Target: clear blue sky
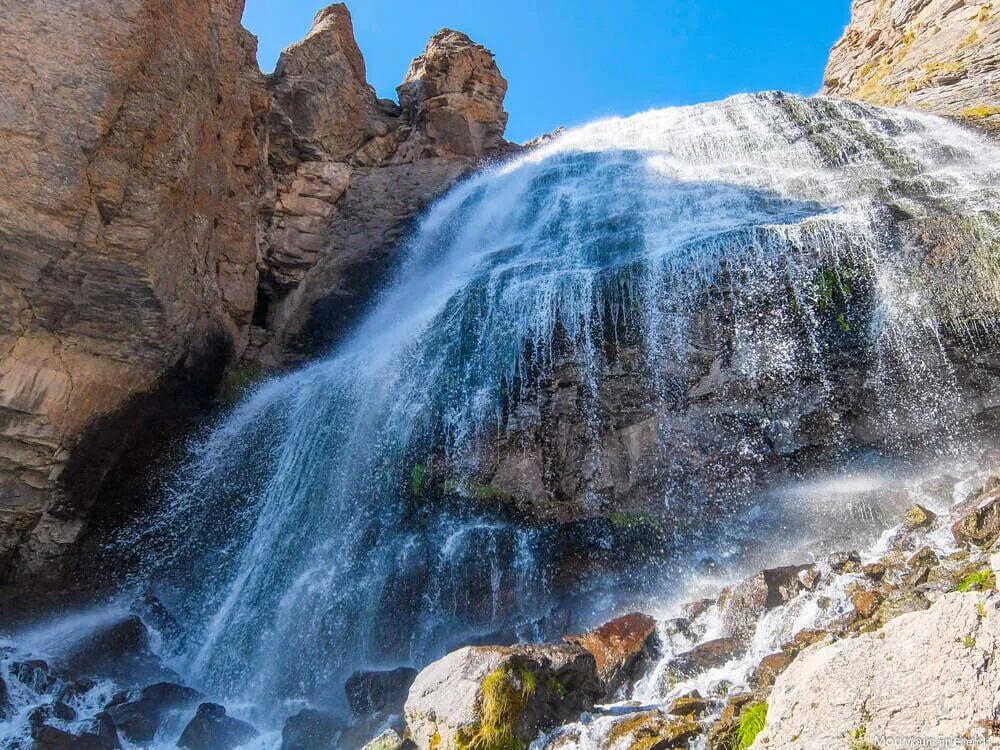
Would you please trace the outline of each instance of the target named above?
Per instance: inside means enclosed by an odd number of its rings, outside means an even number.
[[[605,115],[630,114],[650,108],[717,100],[733,93],[773,89],[810,95],[819,89],[828,52],[848,23],[850,0],[774,0],[764,3],[741,0],[382,0],[357,0],[348,3],[371,83],[382,97],[392,98],[412,58],[421,52],[428,38],[441,27],[457,28],[492,50],[509,85],[506,108],[510,115],[507,138],[520,142],[561,125],[574,126]],[[247,0],[243,24],[260,38],[259,59],[264,71],[272,70],[282,48],[304,36],[316,11],[328,3],[318,0]]]

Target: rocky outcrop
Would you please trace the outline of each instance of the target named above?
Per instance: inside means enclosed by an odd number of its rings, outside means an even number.
[[[488,50],[455,31],[437,33],[405,78],[404,108],[375,96],[344,5],[322,9],[305,39],[287,50],[266,82],[255,63],[255,39],[240,26],[243,0],[124,0],[98,13],[80,0],[59,6],[31,0],[1,14],[0,76],[6,103],[0,111],[0,261],[6,272],[0,280],[0,579],[57,573],[66,550],[75,549],[96,514],[125,515],[148,492],[141,476],[163,453],[163,443],[189,429],[196,414],[207,409],[226,362],[243,355],[276,369],[327,347],[365,304],[415,214],[482,159],[505,151],[503,101],[506,85]]]
[[[853,747],[882,745],[882,737],[954,738],[987,736],[1000,713],[1000,674],[992,667],[1000,642],[1000,598],[994,593],[955,593],[942,596],[929,610],[900,616],[875,633],[808,648],[779,676],[769,699],[767,725],[753,747]]]
[[[467,747],[514,747],[528,744],[540,732],[576,718],[582,711],[589,710],[602,694],[593,656],[580,646],[563,645],[559,646],[467,647],[455,651],[422,670],[410,690],[405,707],[405,717],[413,740],[420,750],[456,750]]]
[[[823,92],[834,96],[858,99],[880,105],[913,107],[944,115],[956,116],[994,130],[1000,128],[1000,89],[995,82],[1000,63],[1000,10],[986,0],[906,0],[897,3],[886,0],[854,0],[850,25],[833,50],[825,73]]]
[[[658,647],[658,639],[655,619],[640,613],[633,613],[615,619],[582,635],[566,637],[566,641],[582,646],[594,656],[596,667],[604,686],[605,695],[612,696],[618,694],[624,688],[630,688],[656,655]]]
[[[354,39],[350,14],[341,3],[320,11],[306,39],[284,51],[268,84],[273,100],[270,122],[274,212],[263,215],[261,288],[250,355],[268,368],[278,368],[331,345],[356,315],[385,271],[415,215],[482,159],[501,155],[514,148],[502,138],[507,116],[502,107],[507,85],[488,50],[457,31],[443,30],[433,36],[422,55],[414,60],[399,90],[400,104],[378,99],[366,80],[364,62]]]
[[[0,111],[0,267],[0,528],[0,569],[45,567],[81,535],[86,508],[52,514],[64,465],[83,431],[98,417],[121,407],[132,394],[149,389],[173,366],[185,367],[203,351],[243,349],[255,299],[257,253],[254,223],[264,160],[266,93],[255,59],[255,40],[240,26],[241,0],[196,0],[181,4],[159,0],[126,0],[99,9],[81,0],[59,4],[27,0],[0,12],[0,79],[5,101]],[[121,432],[105,446],[107,455],[117,452],[129,435]]]

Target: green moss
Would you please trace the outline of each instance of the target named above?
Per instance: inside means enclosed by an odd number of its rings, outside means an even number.
[[[239,401],[257,384],[263,379],[263,372],[257,364],[249,362],[241,361],[230,366],[225,372],[217,390],[217,399],[221,404],[232,405]]]
[[[881,750],[878,746],[868,741],[867,736],[867,729],[864,723],[855,729],[847,733],[847,737],[849,750]]]
[[[492,485],[475,483],[463,479],[459,480],[449,479],[444,482],[443,488],[445,493],[460,495],[484,504],[505,505],[512,505],[516,503],[516,499],[514,495]]]
[[[976,605],[977,614],[981,619],[985,619],[987,616],[987,612],[983,603],[979,601]]]
[[[427,487],[427,466],[421,463],[416,463],[411,470],[410,480],[412,495],[419,496],[423,494]]]
[[[638,512],[613,511],[607,514],[607,518],[616,528],[623,529],[649,528],[656,529],[660,529],[660,523],[658,519],[649,514]]]
[[[996,115],[1000,115],[1000,107],[994,106],[989,106],[985,104],[981,104],[965,109],[960,113],[963,118],[976,120],[983,119]]]
[[[971,634],[966,634],[963,639],[962,642],[963,647],[967,649],[971,649],[975,647],[976,642],[974,638]]]
[[[741,712],[735,734],[735,744],[736,750],[745,750],[751,746],[758,735],[765,727],[767,714],[767,704],[763,702],[758,702],[750,705]]]
[[[981,590],[985,588],[995,588],[995,578],[991,569],[985,568],[968,575],[959,582],[956,587],[957,591],[965,593],[971,590]]]
[[[456,738],[459,750],[524,750],[528,745],[515,736],[514,729],[518,716],[535,693],[537,686],[537,678],[529,668],[507,663],[488,674],[481,684],[478,711],[479,725],[470,733],[463,733]]]

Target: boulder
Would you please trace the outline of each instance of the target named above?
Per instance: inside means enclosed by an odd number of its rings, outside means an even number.
[[[667,713],[673,716],[693,716],[697,717],[707,713],[709,706],[708,702],[696,691],[695,691],[672,700],[667,709]]]
[[[952,531],[955,541],[961,545],[973,545],[981,547],[989,547],[1000,535],[1000,495],[991,495],[979,501],[973,509],[953,524]]]
[[[199,701],[201,697],[197,691],[181,685],[163,682],[150,685],[127,697],[125,701],[111,704],[106,709],[107,714],[121,732],[129,741],[139,744],[151,741],[160,725],[165,714],[171,711],[190,707]]]
[[[580,636],[566,636],[566,641],[583,647],[594,656],[598,674],[605,687],[605,694],[609,698],[632,686],[643,670],[657,654],[659,646],[655,620],[647,615],[635,613],[618,618]]]
[[[70,675],[111,677],[125,682],[143,679],[176,677],[162,666],[150,649],[149,634],[142,620],[137,615],[129,615],[118,621],[99,628],[72,645],[65,656],[65,669]]]
[[[189,750],[231,750],[247,743],[259,733],[249,724],[227,715],[225,707],[212,703],[202,703],[198,708],[195,716],[188,724],[177,741],[177,747]]]
[[[752,637],[759,619],[766,612],[789,601],[806,587],[803,581],[805,574],[815,569],[813,565],[798,565],[781,567],[764,570],[732,587],[725,589],[718,600],[726,636],[747,640]]]
[[[333,716],[325,712],[313,709],[304,709],[286,719],[282,731],[281,750],[332,750],[335,746],[335,741],[342,729],[341,723]]]
[[[778,677],[769,698],[768,721],[756,747],[847,747],[849,737],[873,738],[915,736],[927,739],[982,736],[981,719],[1000,713],[1000,672],[988,666],[1000,645],[1000,597],[994,593],[957,593],[941,596],[929,610],[900,615],[875,632],[808,648]]]
[[[780,651],[766,656],[761,660],[750,677],[751,686],[764,689],[771,687],[774,683],[778,675],[782,673],[791,663],[795,657],[795,651]]]
[[[925,529],[931,527],[937,519],[937,515],[925,507],[919,504],[914,504],[905,511],[904,518],[904,524],[907,530]]]
[[[45,693],[57,683],[56,677],[51,673],[48,663],[42,660],[13,661],[9,668],[11,676],[37,694]]]
[[[388,671],[361,671],[353,673],[344,686],[350,708],[355,716],[369,715],[378,712],[401,713],[409,690],[418,673],[415,669],[403,667]]]
[[[726,637],[707,641],[697,645],[690,650],[676,656],[668,662],[664,672],[664,679],[665,687],[669,688],[677,683],[695,676],[710,669],[720,667],[742,654],[746,651],[746,643],[742,638]]]
[[[498,737],[511,746],[530,743],[538,733],[575,719],[584,711],[590,710],[603,692],[593,655],[582,647],[568,644],[554,646],[468,647],[454,651],[421,671],[410,690],[405,707],[405,717],[414,742],[420,750],[457,750],[470,744],[496,743],[488,746],[506,747],[497,743]]]
[[[607,747],[621,748],[625,750],[667,750],[671,748],[688,748],[691,740],[702,732],[701,727],[698,722],[686,717],[671,716],[657,709],[629,715],[615,723],[608,733]]]

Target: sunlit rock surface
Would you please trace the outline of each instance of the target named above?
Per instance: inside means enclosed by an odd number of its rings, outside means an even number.
[[[885,106],[906,106],[963,119],[970,124],[993,130],[1000,128],[1000,89],[997,85],[997,71],[1000,64],[1000,12],[995,3],[983,0],[854,0],[851,21],[843,37],[833,49],[825,74],[823,92],[834,96],[853,98]]]

